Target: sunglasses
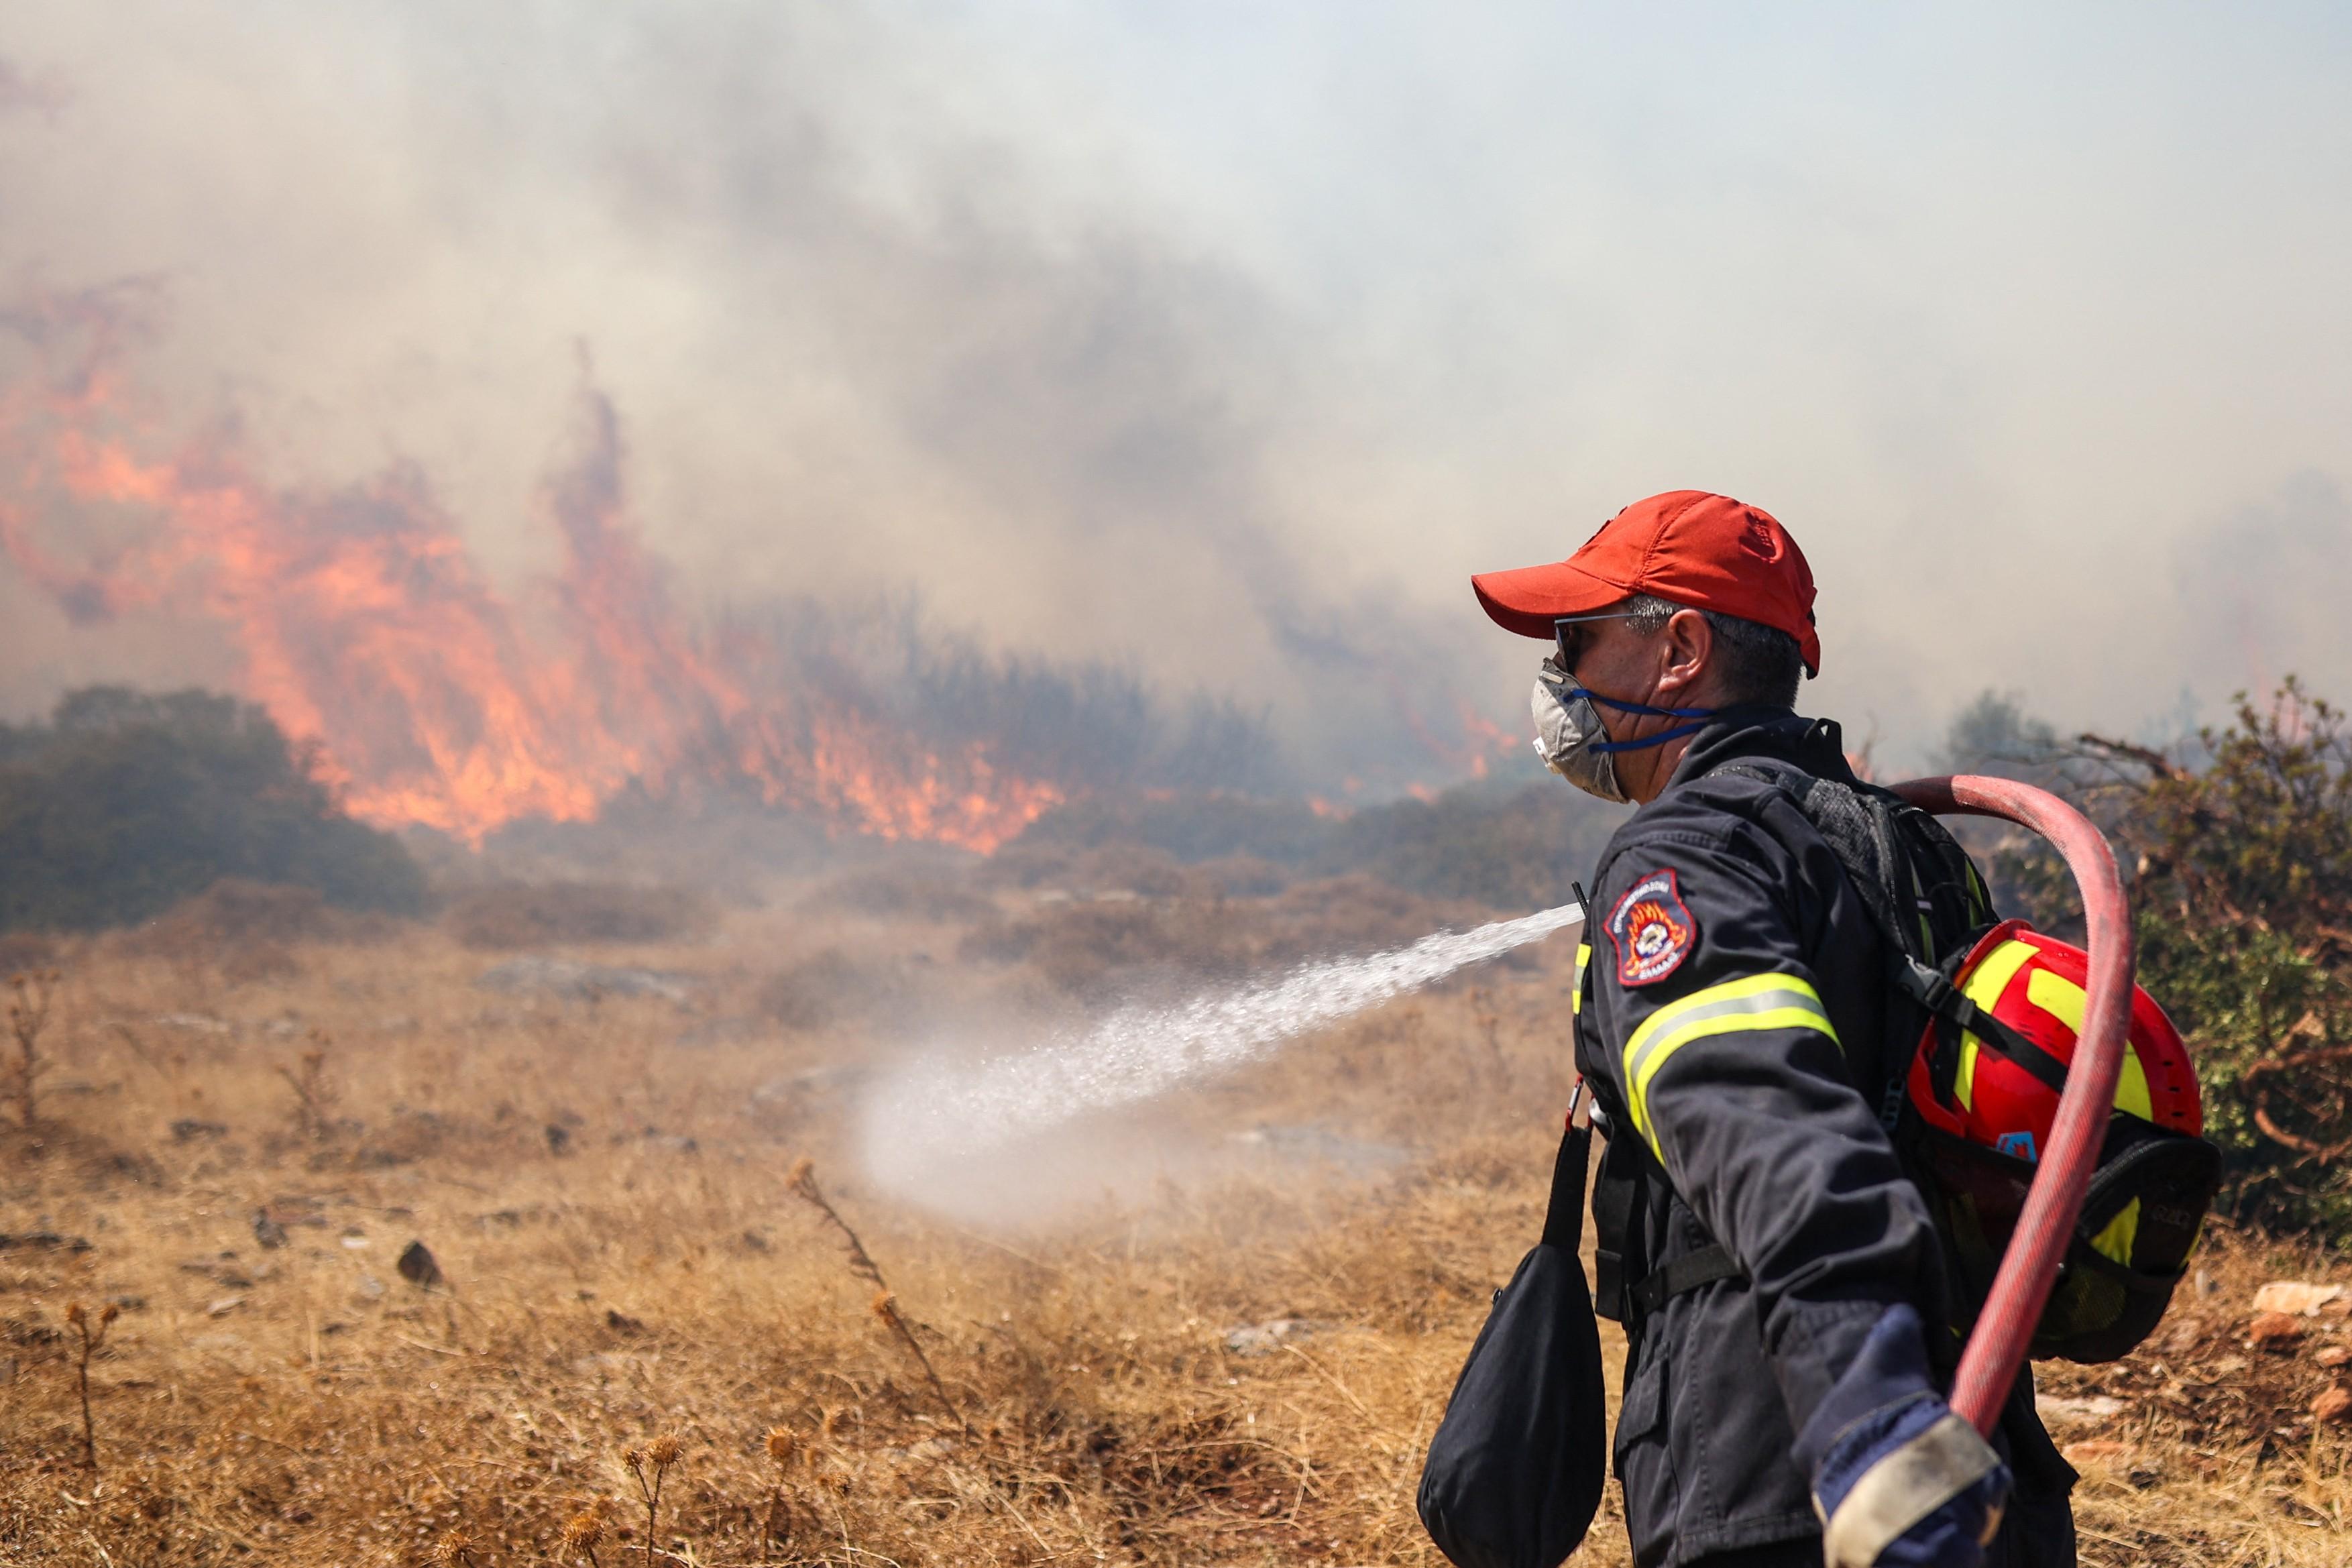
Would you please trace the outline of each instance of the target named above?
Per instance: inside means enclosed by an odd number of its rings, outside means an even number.
[[[1589,623],[1635,618],[1635,612],[1603,612],[1592,614],[1554,618],[1553,626],[1560,667],[1563,672],[1572,675],[1582,641],[1581,628]]]

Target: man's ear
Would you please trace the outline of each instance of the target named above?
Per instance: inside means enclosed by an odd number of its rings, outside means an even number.
[[[1672,692],[1686,696],[1706,682],[1710,675],[1714,632],[1703,614],[1692,608],[1678,609],[1666,622],[1660,642],[1662,667],[1659,683],[1660,693]]]

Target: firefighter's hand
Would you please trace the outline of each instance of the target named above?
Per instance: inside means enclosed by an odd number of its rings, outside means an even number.
[[[1823,1520],[1825,1568],[1978,1568],[2000,1521],[2011,1486],[2010,1473],[1992,1448],[1941,1399],[1929,1375],[1919,1320],[1911,1307],[1896,1305],[1881,1317],[1853,1367],[1839,1380],[1798,1439],[1798,1453],[1812,1461],[1814,1502]]]

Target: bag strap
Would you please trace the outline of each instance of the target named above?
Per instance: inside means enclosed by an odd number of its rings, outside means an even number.
[[[1591,1140],[1590,1091],[1580,1079],[1572,1094],[1563,1137],[1556,1160],[1540,1243],[1574,1254],[1580,1249]]]

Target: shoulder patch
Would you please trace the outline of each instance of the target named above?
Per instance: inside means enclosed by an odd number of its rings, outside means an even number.
[[[1671,975],[1696,944],[1697,934],[1696,922],[1679,896],[1675,871],[1669,867],[1646,874],[1616,901],[1604,925],[1616,954],[1618,983],[1629,986],[1651,984]]]

